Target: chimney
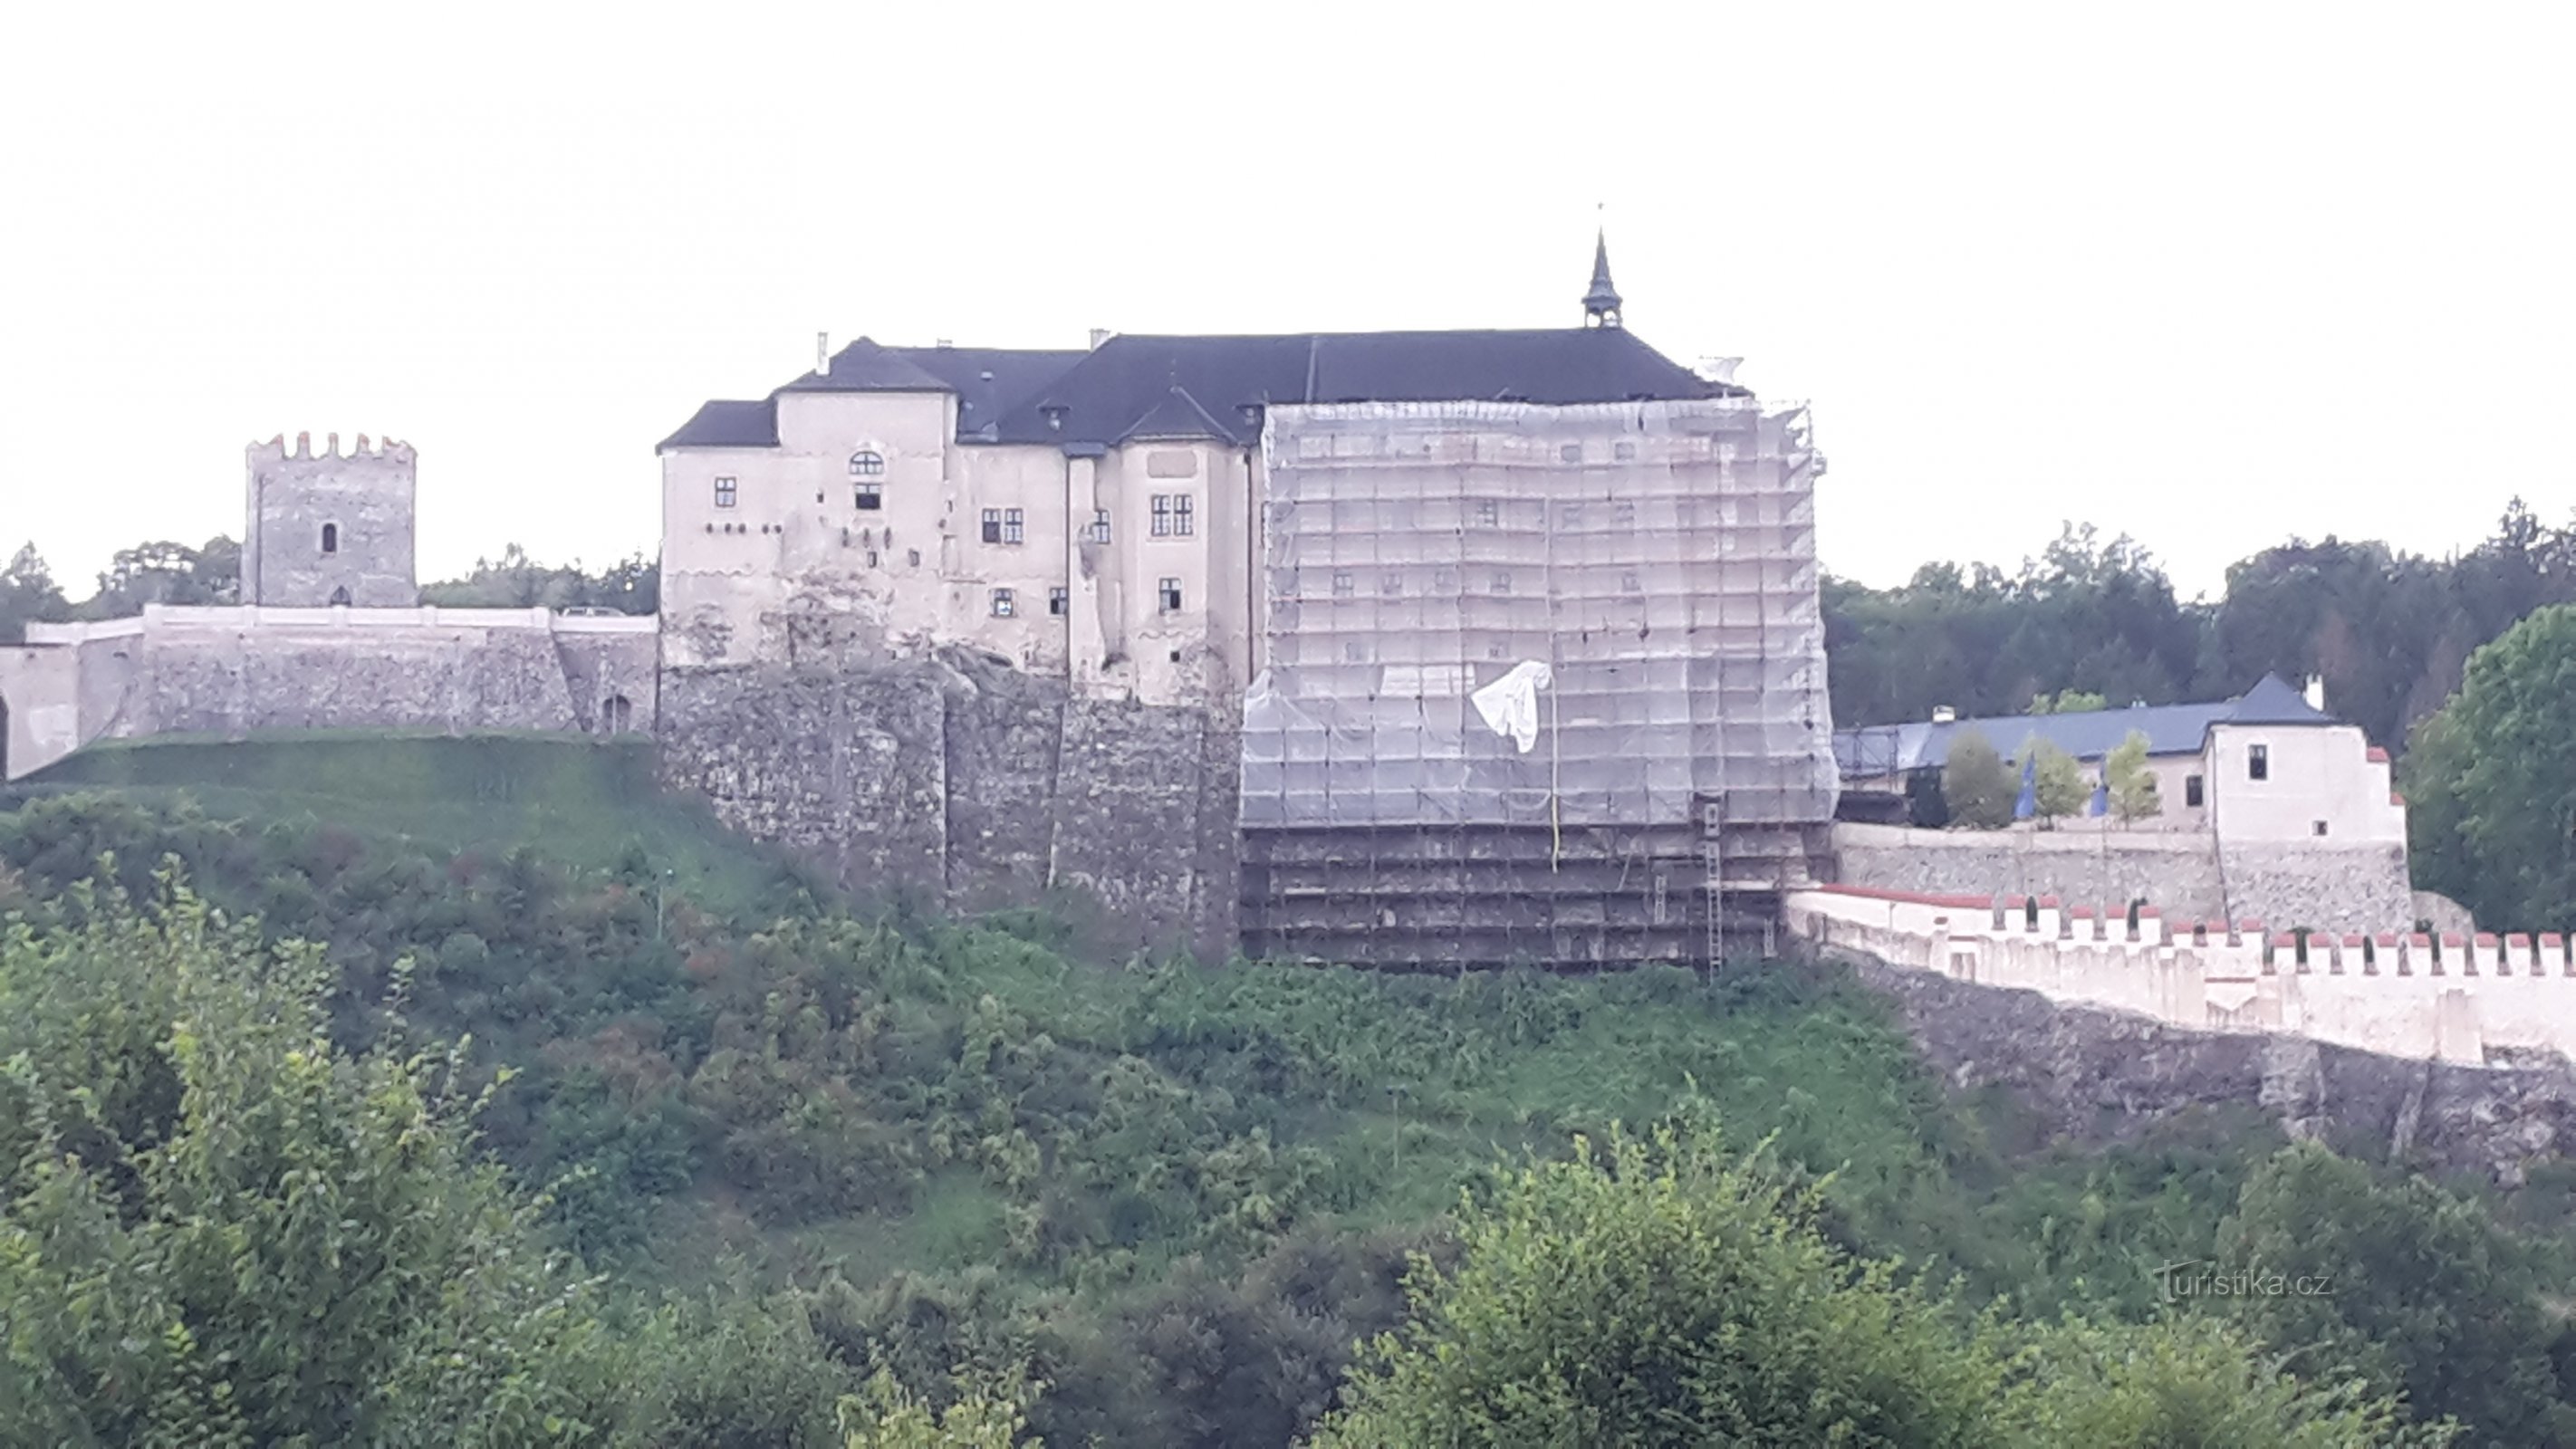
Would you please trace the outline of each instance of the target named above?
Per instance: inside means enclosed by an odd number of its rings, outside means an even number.
[[[2309,707],[2321,713],[2325,712],[2324,693],[2324,683],[2321,675],[2309,675],[2306,680],[2302,693],[2305,700]]]
[[[1955,707],[1947,705],[1942,705],[1934,707],[1931,717],[1931,723],[1941,724],[1952,723],[1957,719]]]
[[[1096,327],[1089,330],[1089,348],[1095,351],[1116,335],[1114,330]]]
[[[828,342],[828,332],[817,332],[817,361],[815,369],[817,377],[828,377],[830,373],[830,352]]]

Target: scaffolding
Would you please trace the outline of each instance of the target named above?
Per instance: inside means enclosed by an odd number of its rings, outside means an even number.
[[[1731,398],[1552,407],[1513,403],[1345,404],[1273,408],[1266,427],[1259,674],[1245,696],[1242,793],[1247,945],[1273,952],[1387,964],[1608,963],[1634,959],[1715,960],[1736,897],[1758,904],[1811,875],[1838,788],[1826,694],[1813,513],[1814,454],[1803,407]]]

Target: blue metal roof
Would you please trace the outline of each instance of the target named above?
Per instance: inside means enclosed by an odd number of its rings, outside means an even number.
[[[2079,761],[2100,760],[2134,732],[2146,735],[2149,755],[2198,754],[2211,727],[2221,723],[2296,726],[2331,725],[2343,722],[2310,706],[2302,695],[2276,675],[2267,674],[2251,690],[2231,700],[2048,715],[2022,715],[1837,730],[1834,743],[1838,766],[1846,776],[1875,776],[1943,766],[1952,742],[1975,731],[2007,758],[2017,755],[2034,739],[2045,740]]]

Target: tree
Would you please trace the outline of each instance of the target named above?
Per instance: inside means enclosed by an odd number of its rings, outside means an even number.
[[[2030,768],[2033,780],[2034,814],[2045,824],[2082,812],[2089,799],[2090,791],[2079,765],[2073,758],[2048,740],[2034,740],[2014,763]]]
[[[1704,1120],[1695,1128],[1664,1127],[1645,1142],[1617,1134],[1599,1155],[1579,1139],[1573,1160],[1528,1166],[1461,1210],[1464,1259],[1454,1271],[1416,1268],[1413,1321],[1376,1341],[1313,1449],[1551,1445],[1858,1444],[2114,1449],[2323,1449],[2444,1443],[2444,1431],[2406,1427],[2393,1400],[2352,1385],[2322,1388],[2294,1377],[2222,1322],[2181,1320],[2138,1326],[2065,1322],[2033,1333],[1991,1313],[1973,1318],[1898,1277],[1892,1264],[1849,1257],[1821,1236],[1816,1189],[1790,1189],[1762,1154],[1728,1160]]]
[[[1043,1440],[1024,1436],[1027,1428],[1026,1411],[1039,1391],[1016,1372],[988,1379],[960,1376],[955,1397],[945,1410],[934,1413],[930,1406],[901,1387],[890,1373],[881,1370],[868,1381],[861,1394],[844,1400],[839,1411],[848,1449],[1042,1449]]]
[[[2044,692],[2033,696],[2027,713],[2034,715],[2065,714],[2102,711],[2108,708],[2107,697],[2101,693],[2062,689],[2054,697]]]
[[[240,546],[232,540],[219,536],[196,549],[171,541],[146,542],[113,554],[109,570],[99,575],[97,593],[78,607],[81,617],[92,619],[131,617],[149,604],[204,606],[232,604],[239,601]]]
[[[2156,776],[2148,764],[2149,739],[2143,732],[2133,730],[2105,757],[2104,774],[2113,815],[2126,825],[2161,814],[2161,803]]]
[[[2459,899],[2479,921],[2499,929],[2576,929],[2576,708],[2576,605],[2558,605],[2538,611],[2471,657],[2460,693],[2418,729],[2405,771],[2417,876],[2424,885]]]
[[[592,575],[577,562],[555,567],[536,562],[519,544],[507,545],[499,559],[478,559],[472,572],[464,578],[426,584],[421,591],[424,603],[461,607],[531,607],[604,609],[629,614],[650,614],[659,610],[658,562],[636,555]]]
[[[1492,1446],[1723,1443],[1989,1445],[1984,1418],[2006,1385],[2007,1361],[1992,1343],[1961,1340],[1943,1317],[1943,1305],[1898,1279],[1892,1265],[1851,1263],[1817,1233],[1814,1192],[1790,1190],[1761,1160],[1727,1161],[1709,1134],[1663,1128],[1647,1142],[1616,1134],[1601,1150],[1578,1138],[1573,1160],[1533,1164],[1508,1177],[1491,1203],[1468,1202],[1460,1213],[1464,1260],[1453,1273],[1422,1265],[1411,1279],[1415,1317],[1403,1331],[1381,1337],[1345,1386],[1344,1407],[1313,1441],[1318,1449],[1370,1449],[1388,1445]]]
[[[2016,792],[2015,781],[1998,751],[1980,732],[1970,729],[1961,731],[1951,742],[1942,768],[1941,787],[1952,821],[1971,829],[2001,829],[2013,821]]]
[[[2576,1411],[2559,1401],[2552,1351],[2568,1331],[2535,1295],[2533,1266],[2479,1207],[2418,1176],[2383,1182],[2366,1166],[2308,1142],[2282,1149],[2245,1182],[2236,1214],[2221,1228],[2220,1251],[2224,1264],[2313,1285],[2321,1291],[2230,1298],[2240,1323],[2282,1351],[2298,1350],[2314,1374],[2355,1373],[2385,1390],[2402,1390],[2419,1417],[2454,1416],[2472,1430],[2474,1442],[2507,1445],[2576,1442]]]
[[[32,622],[55,622],[69,618],[71,608],[42,557],[31,543],[20,548],[0,574],[0,644],[23,643],[25,624]]]

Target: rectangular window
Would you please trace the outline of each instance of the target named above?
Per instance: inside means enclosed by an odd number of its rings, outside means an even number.
[[[2268,746],[2261,744],[2249,745],[2247,764],[2249,780],[2262,781],[2268,779]]]
[[[1478,527],[1492,527],[1497,525],[1499,520],[1499,506],[1495,500],[1478,500],[1474,506],[1474,519]]]
[[[1350,572],[1335,572],[1332,577],[1332,592],[1335,597],[1351,597],[1355,592],[1355,578]]]
[[[1171,530],[1170,495],[1153,495],[1150,500],[1151,517],[1150,524],[1150,535],[1156,537],[1169,537]]]
[[[2203,807],[2205,801],[2205,791],[2204,776],[2197,774],[2187,775],[2184,781],[2185,806],[2193,808]]]
[[[1380,586],[1380,594],[1392,597],[1401,595],[1403,591],[1403,577],[1400,573],[1389,572],[1382,575]]]
[[[1491,592],[1498,595],[1509,594],[1512,590],[1512,576],[1506,572],[1497,572],[1492,575],[1490,580]]]
[[[737,498],[737,480],[732,477],[719,477],[714,480],[714,503],[717,508],[729,509],[736,506]]]
[[[2324,837],[2328,835],[2329,831],[2328,821],[2316,819],[2313,823],[2313,831],[2315,836]]]
[[[859,511],[879,511],[882,507],[882,484],[873,482],[865,482],[854,486],[854,505]]]
[[[1164,577],[1159,580],[1160,611],[1167,613],[1180,612],[1183,608],[1183,599],[1180,580],[1175,577]]]
[[[1021,509],[1015,508],[1004,510],[1001,540],[1004,544],[1016,545],[1024,543],[1024,515]]]
[[[1001,512],[997,509],[984,509],[981,515],[981,539],[984,543],[995,544],[1002,542],[1002,531]]]
[[[1150,496],[1151,534],[1156,537],[1185,537],[1194,535],[1194,498],[1185,494],[1158,494]]]
[[[1067,614],[1069,607],[1069,593],[1066,587],[1052,587],[1049,592],[1049,615],[1061,617]]]
[[[1621,578],[1622,592],[1633,595],[1642,594],[1642,583],[1640,574],[1634,571],[1624,571]]]
[[[1012,617],[1015,612],[1014,590],[1007,588],[996,588],[991,591],[991,614],[995,617]]]
[[[1092,542],[1105,545],[1112,541],[1112,515],[1108,509],[1096,509],[1090,531]]]

